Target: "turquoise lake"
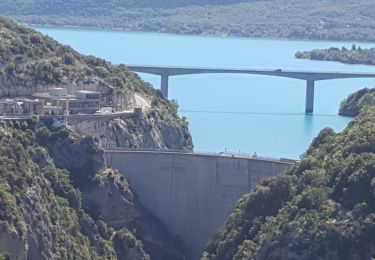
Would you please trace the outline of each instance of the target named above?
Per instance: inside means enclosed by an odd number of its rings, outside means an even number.
[[[262,156],[292,158],[296,159],[305,151],[312,140],[324,127],[330,127],[337,131],[341,131],[351,119],[336,115],[341,101],[350,93],[364,87],[374,87],[375,79],[353,79],[318,81],[315,86],[315,106],[313,115],[305,115],[305,81],[266,76],[223,74],[205,74],[169,77],[169,98],[177,100],[180,108],[179,113],[187,117],[196,152],[220,152],[225,150],[233,152],[256,153]],[[330,42],[210,37],[188,36],[154,33],[112,31],[64,28],[35,28],[43,33],[71,46],[81,53],[95,55],[116,64],[121,63],[135,65],[156,65],[206,67],[240,68],[327,71],[375,72],[375,67],[355,65],[347,65],[331,62],[322,62],[294,59],[294,53],[301,50],[308,50],[316,48],[343,47],[351,48],[352,42]],[[160,80],[158,76],[141,74],[142,78],[159,88]],[[355,43],[363,48],[374,47],[372,43]]]

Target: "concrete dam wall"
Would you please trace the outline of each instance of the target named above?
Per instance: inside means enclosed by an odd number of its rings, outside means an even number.
[[[126,177],[135,193],[144,207],[160,219],[167,227],[171,233],[183,241],[189,252],[188,259],[199,259],[200,255],[209,239],[213,236],[215,232],[226,220],[234,208],[238,199],[245,193],[256,186],[259,181],[266,177],[277,175],[286,169],[291,163],[286,162],[248,158],[243,158],[228,156],[185,153],[142,151],[118,150],[109,150],[105,153],[108,166],[117,169]]]

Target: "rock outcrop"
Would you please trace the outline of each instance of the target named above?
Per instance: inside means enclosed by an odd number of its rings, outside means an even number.
[[[130,230],[136,238],[143,242],[144,250],[151,255],[152,259],[184,259],[184,248],[180,241],[176,241],[170,237],[166,228],[161,221],[146,211],[142,207],[134,196],[128,183],[125,178],[118,173],[110,169],[106,169],[103,150],[95,140],[91,137],[83,137],[73,132],[68,132],[61,128],[56,134],[51,136],[46,146],[57,167],[69,170],[74,184],[80,191],[82,195],[82,207],[95,221],[104,220],[108,225],[116,230],[120,230],[123,228]]]
[[[184,259],[185,250],[181,242],[170,237],[169,233],[161,221],[147,211],[142,207],[134,196],[125,178],[118,173],[111,170],[106,170],[99,173],[95,176],[95,182],[89,186],[87,185],[80,189],[82,193],[82,203],[85,210],[96,219],[102,219],[121,234],[121,229],[125,228],[133,236],[142,242],[144,250],[154,259]]]
[[[113,239],[114,247],[115,249],[117,254],[123,256],[123,259],[142,260],[149,260],[151,259],[149,255],[145,254],[144,249],[143,251],[142,245],[134,236],[133,234],[126,229],[120,229],[122,230],[116,232]]]
[[[115,148],[132,148],[155,149],[178,149],[191,151],[193,148],[192,139],[186,126],[180,125],[176,125],[169,123],[163,119],[157,111],[149,111],[139,117],[114,119],[109,121],[101,120],[87,120],[74,125],[72,126],[77,132],[94,137],[99,140],[100,144],[106,149]]]
[[[348,98],[342,101],[340,107],[339,111],[339,115],[353,117],[357,116],[361,111],[362,110],[375,105],[375,89],[373,88],[371,89],[366,88],[359,90],[348,96]]]
[[[26,239],[22,237],[21,237],[15,232],[10,231],[12,230],[4,230],[0,231],[0,253],[1,251],[6,256],[10,257],[10,256],[15,260],[22,260],[27,258],[28,247],[28,243]],[[0,259],[2,259],[1,257],[1,253],[0,254]]]
[[[48,120],[44,123],[14,121],[0,126],[0,177],[0,251],[14,259],[95,259],[166,259],[184,259],[184,250],[182,245],[168,234],[166,227],[156,218],[143,209],[132,192],[125,178],[112,170],[106,168],[102,148],[90,137],[84,137],[60,127],[56,128]]]

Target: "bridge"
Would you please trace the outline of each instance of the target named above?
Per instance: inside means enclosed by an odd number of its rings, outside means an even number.
[[[143,206],[164,223],[171,234],[181,239],[188,251],[187,259],[198,260],[207,242],[227,219],[234,208],[238,199],[244,194],[254,188],[258,182],[266,177],[278,175],[286,169],[293,161],[288,160],[256,158],[230,154],[209,154],[174,151],[157,151],[118,149],[105,150],[106,163],[110,167],[116,169],[125,176],[134,192]]]
[[[273,70],[249,69],[237,69],[215,68],[172,67],[150,66],[144,66],[128,65],[129,70],[135,72],[152,74],[161,76],[161,91],[164,97],[168,98],[168,85],[169,77],[173,76],[195,74],[207,74],[205,73],[214,74],[220,73],[233,74],[247,74],[273,76],[297,79],[306,81],[306,91],[305,112],[308,114],[313,113],[314,105],[314,93],[315,81],[339,79],[352,78],[375,78],[375,73],[338,72],[323,72],[301,71],[283,70],[279,69]]]

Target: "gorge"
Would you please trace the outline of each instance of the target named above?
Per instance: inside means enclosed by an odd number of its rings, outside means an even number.
[[[165,99],[162,94],[139,76],[131,72],[123,65],[115,66],[105,60],[80,54],[48,37],[0,17],[0,90],[3,98],[29,97],[33,92],[58,87],[94,87],[114,104],[136,94],[149,102],[149,107],[129,116],[99,117],[77,114],[75,123],[65,124],[53,116],[14,118],[3,116],[0,120],[0,258],[39,259],[198,259],[203,251],[203,259],[264,258],[272,259],[284,254],[295,259],[324,255],[333,259],[359,258],[373,255],[374,211],[374,108],[366,106],[352,122],[347,118],[336,116],[339,101],[351,90],[361,88],[372,80],[336,81],[337,90],[329,87],[319,89],[322,98],[317,102],[317,114],[308,116],[294,108],[302,91],[291,79],[280,83],[259,77],[250,82],[253,91],[247,91],[249,82],[242,77],[200,78],[201,84],[183,76],[173,82],[192,86],[187,93],[177,83],[170,94],[180,102],[180,111],[176,102]],[[202,63],[222,63],[238,60],[243,67],[249,66],[249,56],[254,55],[258,64],[280,66],[283,61],[290,67],[320,67],[361,72],[372,69],[366,66],[353,66],[294,60],[288,56],[301,42],[286,41],[203,38],[192,38],[180,36],[48,28],[39,29],[85,47],[84,53],[96,48],[95,55],[101,56],[100,50],[117,57],[109,60],[115,63],[127,56],[153,59],[167,63],[172,59],[193,64],[200,57]],[[168,44],[185,42],[186,60],[174,54],[179,50]],[[143,53],[122,44],[129,39],[139,39],[131,44],[139,45]],[[258,48],[249,48],[260,44],[271,54],[280,54],[272,59]],[[265,158],[261,155],[299,159],[299,161]],[[152,56],[157,46],[169,51]],[[108,49],[99,45],[117,38]],[[330,45],[326,42],[307,42],[306,45]],[[331,126],[338,131],[350,124],[341,134],[323,126]],[[194,145],[188,127],[197,133]],[[191,153],[206,150],[222,153]],[[217,55],[227,48],[233,53]],[[355,103],[359,94],[348,101]],[[281,47],[269,50],[266,45]],[[251,152],[252,156],[247,156],[240,151]],[[271,98],[270,90],[279,98]],[[228,86],[234,91],[225,91]],[[279,111],[280,103],[285,106]],[[280,84],[286,88],[280,91]]]
[[[0,87],[5,98],[30,97],[36,91],[54,89],[78,84],[75,88],[93,87],[117,101],[115,92],[125,97],[134,93],[150,100],[150,107],[132,115],[70,115],[66,125],[58,121],[64,117],[47,115],[10,117],[2,116],[0,125],[1,135],[1,215],[0,251],[7,257],[21,259],[48,259],[52,258],[109,259],[197,259],[203,251],[204,245],[233,209],[238,198],[264,177],[281,173],[290,163],[252,158],[210,156],[186,153],[192,150],[193,146],[186,122],[178,117],[176,107],[123,66],[113,66],[102,60],[89,56],[84,56],[30,29],[25,28],[5,19],[1,19],[0,48],[5,51],[0,54],[2,83]],[[150,158],[160,163],[150,164],[144,154],[136,160],[129,152],[130,158],[115,160],[116,156],[108,157],[109,152],[104,152],[102,146],[107,149],[130,148],[164,149],[186,151],[179,155],[159,154],[166,159]],[[154,194],[153,184],[146,190],[142,181],[150,181],[150,174],[154,175],[152,182],[166,192],[168,187],[177,191],[172,194]],[[191,218],[182,218],[196,201],[203,201],[205,208],[211,201],[216,208],[211,211],[203,210],[201,206],[190,213]],[[172,198],[179,194],[181,199],[174,202],[175,207],[162,199],[166,197]],[[159,182],[170,173],[175,182]],[[141,175],[138,170],[142,170],[139,165],[150,165]],[[195,228],[180,231],[181,227],[186,227],[195,224]],[[224,196],[227,201],[225,208],[220,207]],[[214,191],[205,202],[206,192]],[[199,232],[204,226],[207,230],[201,236]],[[107,166],[120,170],[121,175]],[[171,223],[179,217],[181,222]],[[200,219],[196,224],[188,221]],[[194,190],[197,184],[201,192]],[[155,205],[151,198],[159,200]],[[184,185],[192,181],[195,185]],[[36,214],[30,214],[34,207]],[[185,186],[192,189],[181,190]],[[80,83],[82,76],[87,77]],[[44,219],[37,221],[44,215]]]

